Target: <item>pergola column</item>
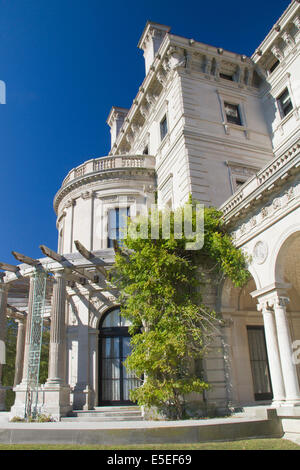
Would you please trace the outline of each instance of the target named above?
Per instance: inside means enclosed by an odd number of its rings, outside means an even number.
[[[7,285],[3,282],[3,278],[0,276],[0,411],[5,411],[5,402],[6,388],[2,386],[2,367],[5,363],[5,350],[6,328],[6,321],[7,299]]]
[[[284,382],[286,394],[286,399],[285,404],[294,406],[296,405],[300,405],[300,394],[299,385],[296,367],[293,361],[293,353],[291,337],[286,310],[286,305],[289,300],[288,298],[277,293],[272,299],[276,322],[278,342]]]
[[[279,350],[277,338],[276,327],[274,315],[272,311],[268,306],[266,302],[258,303],[257,310],[262,311],[264,323],[264,327],[268,359],[271,379],[273,394],[273,400],[272,404],[274,407],[280,405],[284,402],[285,398],[285,389],[284,384]]]
[[[64,271],[59,271],[54,274],[54,281],[52,301],[51,316],[50,341],[49,360],[49,369],[47,383],[56,384],[63,384],[65,381],[65,366],[64,368],[65,360],[65,335],[66,331],[65,318],[66,288],[66,281]]]
[[[28,304],[27,317],[25,333],[24,357],[23,363],[22,374],[22,378],[21,385],[27,387],[28,368],[28,364],[30,344],[31,331],[32,315],[32,310],[34,294],[34,288],[35,284],[34,277],[34,273],[28,278],[30,279],[29,290]]]
[[[56,419],[60,419],[60,417],[65,415],[71,410],[70,401],[70,387],[65,384],[66,342],[65,338],[66,334],[65,309],[66,299],[66,280],[64,270],[54,272],[54,279],[51,314],[50,339],[49,362],[48,377],[47,381],[43,387],[44,395],[44,399],[43,412],[51,414]]]
[[[16,349],[15,370],[14,383],[14,387],[19,384],[22,380],[23,373],[24,357],[25,342],[26,324],[26,318],[23,319],[25,320],[21,320],[17,319],[16,322],[18,325],[18,329]]]

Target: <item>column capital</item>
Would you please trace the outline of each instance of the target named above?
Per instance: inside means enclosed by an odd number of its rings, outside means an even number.
[[[55,279],[64,278],[66,275],[67,274],[65,269],[63,268],[62,268],[52,271],[52,273]]]
[[[258,299],[257,308],[258,311],[263,313],[265,311],[270,311],[271,308],[269,304],[267,299],[263,299],[263,300]]]
[[[288,296],[285,294],[275,292],[268,300],[268,302],[269,306],[274,308],[281,307],[286,308],[286,307],[290,300]]]

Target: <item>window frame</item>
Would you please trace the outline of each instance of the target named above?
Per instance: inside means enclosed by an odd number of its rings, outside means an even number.
[[[224,100],[223,104],[224,108],[224,113],[226,120],[227,124],[234,125],[241,127],[243,127],[244,126],[241,109],[239,103],[234,103],[227,101]],[[230,106],[235,107],[237,111],[238,121],[238,122],[228,119],[228,115],[226,112],[226,106]]]
[[[233,82],[235,81],[234,79],[234,75],[232,75],[222,72],[221,73],[220,71],[219,76],[221,79]]]
[[[122,242],[122,237],[120,237],[120,231],[123,227],[120,226],[120,210],[127,210],[127,217],[130,217],[130,206],[126,206],[122,207],[112,207],[108,209],[107,214],[107,248],[113,248],[114,244],[113,243],[115,239],[120,245]],[[116,215],[115,216],[115,223],[116,227],[110,227],[110,212],[111,212],[114,211]],[[110,238],[111,232],[115,231],[116,238]]]
[[[286,86],[276,99],[276,101],[279,112],[281,119],[283,119],[287,116],[292,112],[294,108],[290,91],[288,87],[289,86]],[[291,105],[291,108],[286,112],[285,113],[285,108],[283,107],[282,100],[283,96],[286,92],[288,96],[288,104],[287,106]]]
[[[167,115],[167,113],[166,112],[162,118],[159,123],[160,135],[160,142],[162,142],[168,134],[169,130],[168,120]],[[165,124],[165,129],[163,126],[164,122]],[[164,129],[164,133],[163,135],[163,131]]]

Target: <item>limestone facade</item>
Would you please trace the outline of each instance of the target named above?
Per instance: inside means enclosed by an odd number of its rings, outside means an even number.
[[[111,130],[111,149],[108,156],[88,160],[68,173],[54,199],[58,233],[58,259],[48,257],[39,259],[40,266],[51,274],[48,300],[53,304],[47,315],[51,320],[51,332],[48,381],[39,390],[39,409],[59,417],[72,409],[90,409],[110,401],[114,404],[128,401],[124,384],[131,383],[120,365],[104,372],[105,360],[111,359],[106,348],[127,347],[126,326],[117,322],[118,294],[100,272],[113,264],[114,256],[109,229],[117,230],[114,217],[142,212],[157,200],[159,207],[176,208],[186,202],[190,194],[201,203],[221,207],[225,225],[234,238],[235,244],[249,255],[249,270],[253,278],[244,289],[235,289],[228,280],[218,285],[211,283],[206,294],[206,301],[221,313],[225,321],[213,350],[204,362],[204,374],[213,387],[205,396],[194,396],[190,399],[199,410],[207,405],[220,411],[232,407],[265,402],[294,409],[300,402],[298,352],[300,345],[300,181],[299,175],[300,133],[299,107],[300,103],[299,2],[293,0],[251,58],[171,34],[169,26],[147,22],[138,46],[144,51],[146,76],[130,108],[112,107],[107,122]],[[11,413],[22,415],[26,389],[27,353],[30,323],[30,293],[25,337],[20,333],[15,383],[16,401]],[[0,286],[0,292],[8,292],[8,303],[12,303],[9,292],[22,278],[28,281],[35,268],[25,263],[18,266],[18,273],[7,270]],[[85,247],[89,254],[78,253],[77,240]],[[24,364],[20,364],[20,348],[24,348]],[[0,305],[0,320],[5,317],[5,308]],[[121,349],[112,358],[120,360]]]

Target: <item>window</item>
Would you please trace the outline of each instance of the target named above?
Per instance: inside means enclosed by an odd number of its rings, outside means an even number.
[[[275,70],[280,63],[279,60],[276,60],[273,64],[269,69],[268,71],[270,75],[274,70]]]
[[[143,155],[148,155],[149,154],[149,150],[148,145],[144,148],[143,153]]]
[[[248,164],[231,161],[226,161],[227,165],[229,169],[229,173],[231,182],[232,191],[233,193],[238,190],[243,185],[259,171],[259,168]]]
[[[58,249],[58,253],[61,254],[63,253],[63,229],[61,229],[59,233],[59,238]]]
[[[256,401],[263,400],[271,400],[273,397],[267,353],[264,330],[264,326],[247,326],[248,342],[249,348],[250,362],[252,374],[254,397]]]
[[[238,125],[242,125],[239,108],[239,106],[235,104],[231,104],[227,102],[224,102],[224,106],[227,122],[230,123]]]
[[[236,178],[235,183],[238,188],[242,186],[245,182],[245,180],[237,179]]]
[[[220,78],[222,78],[228,80],[233,81],[233,76],[228,74],[221,73],[219,74]]]
[[[168,132],[168,130],[167,119],[166,114],[161,121],[160,124],[160,132],[161,142],[167,134]]]
[[[281,117],[283,118],[284,117],[293,109],[293,107],[289,93],[287,87],[283,92],[277,99],[277,101]]]
[[[108,211],[108,240],[107,247],[112,249],[113,245],[113,240],[117,240],[120,247],[122,244],[121,240],[123,239],[125,235],[124,233],[126,229],[127,223],[127,218],[129,215],[129,207],[127,208],[118,208],[112,209]]]

